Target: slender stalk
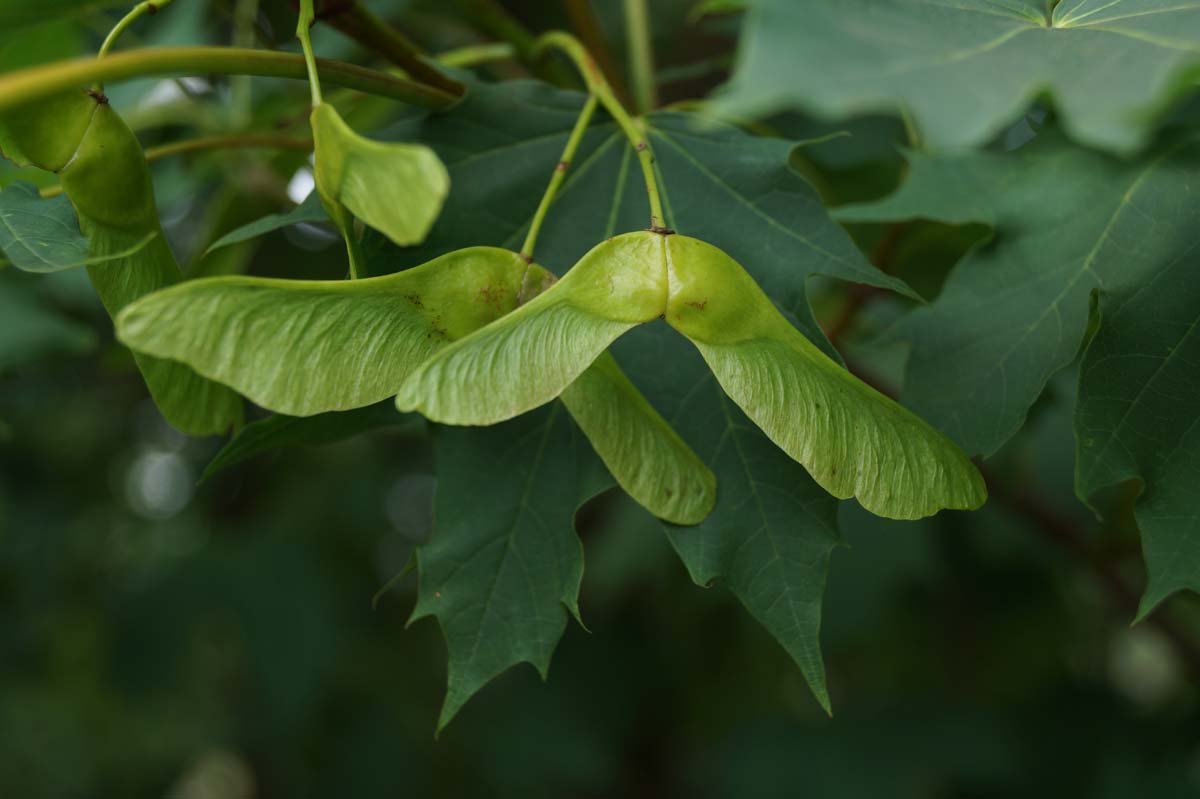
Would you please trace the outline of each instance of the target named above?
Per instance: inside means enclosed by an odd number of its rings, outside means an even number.
[[[352,281],[369,276],[366,267],[366,261],[361,248],[361,244],[353,229],[345,232],[343,237],[346,243],[349,266],[349,276]]]
[[[597,98],[591,94],[581,112],[564,147],[562,154],[533,218],[527,235],[521,249],[521,255],[528,262],[532,263],[537,239],[547,213],[554,200],[555,196],[563,181],[598,104]]]
[[[613,89],[614,93],[623,104],[628,104],[630,99],[621,70],[608,45],[607,38],[597,16],[592,0],[564,0],[566,12],[576,35],[599,65]]]
[[[534,72],[547,81],[561,87],[577,88],[577,84],[563,65],[539,60],[537,53],[537,37],[496,0],[457,0],[458,5],[478,28],[493,37],[511,43],[515,48],[519,59]]]
[[[234,76],[230,81],[231,95],[230,110],[229,114],[233,129],[240,129],[249,124],[252,114],[252,82],[248,76]],[[259,0],[235,0],[233,19],[232,45],[236,47],[250,47],[254,45],[254,26],[258,11]]]
[[[188,139],[147,148],[144,153],[146,160],[151,162],[176,155],[193,152],[226,149],[282,149],[309,152],[313,147],[312,139],[287,137],[265,134],[236,134],[238,135],[211,136]],[[39,194],[44,198],[50,198],[61,194],[63,190],[61,184],[42,189]]]
[[[263,50],[220,47],[163,47],[140,49],[113,54],[101,59],[87,57],[13,72],[0,76],[0,113],[49,96],[85,86],[94,81],[117,81],[141,77],[205,74],[225,74],[304,79],[308,77],[305,59],[292,54]],[[371,94],[388,97],[428,108],[445,109],[455,104],[458,98],[427,86],[343,62],[315,59],[316,71],[322,81]]]
[[[273,149],[309,152],[313,149],[313,140],[309,138],[300,138],[263,134],[236,134],[230,135],[202,137],[177,141],[145,149],[145,157],[149,162],[185,153],[223,149]]]
[[[408,38],[357,0],[348,3],[329,11],[323,11],[319,18],[323,22],[330,25],[353,39],[364,47],[384,57],[405,71],[412,79],[456,96],[461,96],[466,92],[463,84],[448,77],[428,61]]]
[[[145,0],[138,4],[120,20],[116,23],[103,42],[96,57],[104,57],[111,49],[118,38],[131,24],[144,15],[153,15],[173,1],[171,0]]]
[[[649,16],[646,0],[625,0],[624,4],[629,71],[635,107],[639,114],[646,114],[658,105]]]
[[[505,42],[466,46],[446,51],[437,56],[437,61],[445,66],[463,68],[467,68],[497,61],[513,60],[516,56],[516,50],[512,44]]]
[[[310,31],[315,21],[315,14],[313,6],[313,0],[300,0],[296,35],[300,41],[307,70],[313,108],[323,103],[318,71],[311,41]]]
[[[537,41],[537,53],[553,49],[562,52],[576,65],[590,92],[614,119],[636,151],[645,181],[651,216],[650,230],[665,232],[665,219],[654,169],[654,157],[649,141],[644,132],[615,97],[602,72],[581,43],[571,35],[559,30],[543,34]]]

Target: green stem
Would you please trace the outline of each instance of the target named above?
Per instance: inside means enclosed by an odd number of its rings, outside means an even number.
[[[532,263],[537,239],[544,220],[558,190],[562,183],[597,106],[598,102],[595,95],[590,95],[578,117],[539,205],[531,222],[530,228],[521,249],[521,254],[527,262]]]
[[[625,0],[624,4],[629,70],[635,106],[639,114],[647,114],[657,106],[657,96],[649,16],[646,0]]]
[[[165,47],[139,49],[110,55],[102,59],[87,57],[13,72],[0,76],[0,113],[57,94],[87,85],[94,81],[116,81],[140,77],[206,74],[238,74],[298,79],[308,78],[305,60],[296,55],[264,50],[218,47]],[[388,97],[428,108],[444,109],[456,104],[458,98],[421,84],[343,62],[316,59],[316,70],[322,81],[371,94]]]
[[[318,71],[311,41],[310,31],[315,21],[315,15],[313,5],[313,0],[300,0],[296,35],[300,41],[307,70],[313,107],[321,106],[322,96]]]
[[[662,230],[666,225],[654,169],[654,157],[648,137],[615,97],[602,72],[581,43],[571,35],[560,31],[552,31],[541,36],[537,42],[537,52],[554,49],[563,53],[576,65],[590,92],[614,119],[636,151],[645,181],[651,216],[650,230]]]
[[[593,0],[564,0],[565,9],[574,33],[600,67],[613,90],[615,96],[624,104],[629,105],[630,95],[623,76],[609,47],[607,37],[597,16]]]
[[[145,156],[148,162],[184,153],[222,149],[249,149],[253,148],[287,150],[296,150],[310,153],[314,145],[312,138],[299,138],[265,134],[237,134],[231,135],[202,137],[177,141],[145,149]]]
[[[362,252],[360,241],[352,229],[343,235],[346,243],[349,265],[349,276],[352,281],[368,276],[366,268],[366,260]]]
[[[117,39],[131,24],[144,15],[149,14],[153,15],[173,1],[171,0],[145,0],[138,4],[120,20],[115,25],[104,40],[97,54],[98,58],[104,57],[111,49]]]
[[[466,46],[446,51],[437,56],[437,61],[443,65],[450,67],[467,68],[497,61],[513,60],[516,56],[516,49],[512,44],[505,42]]]
[[[147,148],[144,153],[147,163],[172,156],[191,152],[206,151],[222,149],[248,149],[252,148],[298,150],[302,152],[311,152],[313,148],[313,139],[287,137],[267,134],[237,134],[239,135],[211,136],[188,139]],[[39,194],[44,198],[50,198],[61,194],[63,190],[61,184],[42,189]]]
[[[410,78],[456,96],[461,96],[466,92],[463,84],[446,76],[423,56],[417,47],[402,33],[372,12],[357,0],[323,13],[320,19],[356,41],[365,48],[382,56],[405,71]]]
[[[235,76],[230,80],[231,98],[229,115],[233,129],[239,129],[248,125],[252,116],[252,82],[248,76]],[[235,0],[233,23],[232,45],[236,47],[250,47],[254,45],[254,26],[258,12],[259,0]]]
[[[471,23],[494,38],[511,43],[515,48],[519,59],[536,74],[551,83],[564,88],[577,88],[577,84],[563,65],[552,62],[548,63],[540,61],[537,56],[537,37],[518,20],[511,15],[497,0],[457,0],[457,3]]]

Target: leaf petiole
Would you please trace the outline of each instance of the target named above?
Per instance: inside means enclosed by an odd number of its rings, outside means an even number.
[[[557,50],[567,56],[578,69],[590,92],[614,119],[636,151],[645,181],[651,216],[650,230],[660,231],[666,226],[654,166],[654,157],[648,137],[617,99],[599,67],[583,45],[574,37],[562,31],[553,31],[542,35],[536,42],[535,53],[542,53],[551,49]]]
[[[322,102],[322,95],[315,57],[311,41],[310,30],[315,21],[315,14],[312,0],[300,0],[296,35],[300,41],[306,66],[308,73],[313,107],[319,106]]]
[[[638,112],[642,114],[650,112],[657,104],[657,92],[648,8],[645,0],[625,0],[624,6],[629,66],[633,93]]]
[[[141,17],[148,14],[153,15],[163,8],[170,4],[173,0],[145,0],[138,4],[116,23],[103,42],[96,57],[102,58],[109,52],[121,34],[134,22]]]
[[[575,123],[539,205],[531,222],[530,228],[522,246],[520,255],[528,262],[532,263],[537,238],[547,213],[554,200],[556,194],[563,181],[589,123],[599,102],[594,94],[589,96]]]

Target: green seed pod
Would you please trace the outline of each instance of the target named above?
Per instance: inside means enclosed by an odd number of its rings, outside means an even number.
[[[500,318],[553,279],[543,268],[525,263],[515,252],[478,246],[453,252],[394,275],[347,281],[304,281],[235,276],[189,281],[145,297],[130,306],[117,317],[118,339],[137,351],[184,362],[202,374],[230,386],[266,409],[298,417],[360,407],[394,396],[413,369],[444,346]]]
[[[840,498],[856,497],[871,512],[894,518],[920,518],[944,508],[976,508],[985,500],[986,490],[978,471],[956,446],[922,420],[851,375],[792,327],[748,274],[720,249],[689,237],[644,231],[622,235],[596,246],[553,288],[512,314],[442,350],[415,372],[397,396],[399,408],[417,410],[432,420],[452,424],[492,424],[523,413],[562,394],[616,338],[638,323],[661,317],[695,343],[724,390],[775,443],[804,466],[827,491]]]
[[[924,421],[849,373],[829,358],[788,322],[749,274],[724,252],[702,241],[673,235],[668,242],[671,293],[665,319],[694,343],[727,394],[783,451],[800,463],[827,492],[841,499],[854,497],[870,512],[892,518],[915,520],[943,509],[976,509],[986,500],[986,488],[980,473],[960,449]]]
[[[86,218],[94,225],[124,230],[136,230],[144,234],[159,227],[150,172],[138,141],[116,112],[106,103],[99,103],[95,109],[88,127],[78,145],[75,156],[59,171],[64,190],[71,199],[82,219]]]
[[[27,107],[0,118],[0,140],[10,156],[15,153],[21,162],[59,173],[66,195],[76,210],[81,231],[90,243],[88,274],[107,312],[115,316],[125,305],[141,296],[180,281],[181,274],[159,225],[148,166],[135,136],[102,97],[80,91],[61,95],[43,104]],[[241,400],[228,388],[204,379],[184,365],[135,353],[135,357],[152,397],[167,420],[182,431],[196,435],[220,434],[241,423]]]
[[[116,318],[119,340],[136,350],[187,364],[200,373],[232,387],[265,408],[297,417],[361,407],[395,395],[411,374],[431,356],[478,330],[490,328],[555,284],[552,274],[510,251],[486,246],[456,251],[395,275],[350,281],[303,281],[245,277],[196,279],[147,296],[131,304]],[[716,478],[640,394],[611,358],[601,357],[563,394],[564,403],[616,479],[636,500],[660,517],[679,524],[697,524],[712,510],[716,494]],[[632,299],[646,294],[640,278],[625,273]],[[660,240],[630,244],[661,249]]]
[[[35,166],[46,171],[57,172],[65,166],[77,152],[94,113],[101,106],[84,91],[71,91],[16,110],[0,116],[0,150],[7,159],[21,166]]]

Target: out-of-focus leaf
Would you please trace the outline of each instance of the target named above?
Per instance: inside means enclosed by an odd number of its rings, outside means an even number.
[[[205,468],[199,480],[203,482],[218,473],[264,453],[297,446],[317,446],[347,439],[368,432],[384,428],[413,427],[420,424],[419,419],[397,413],[393,403],[387,401],[348,411],[324,413],[308,417],[274,415],[247,425],[238,431],[216,454]]]
[[[329,217],[324,208],[319,194],[314,190],[304,201],[285,213],[270,214],[240,227],[225,234],[208,247],[206,254],[230,245],[243,242],[292,225],[328,221]]]
[[[0,29],[13,30],[21,26],[37,24],[59,17],[70,17],[105,8],[127,4],[127,0],[41,0],[37,3],[26,0],[3,0],[0,4]]]
[[[130,250],[103,255],[91,256],[89,243],[80,231],[74,208],[64,195],[42,199],[37,188],[27,183],[18,182],[0,189],[0,249],[13,265],[25,271],[45,273],[126,258],[135,254],[149,243],[158,233],[150,232]]]
[[[1194,136],[1176,140],[1136,161],[1122,161],[1075,147],[1050,130],[1012,153],[910,154],[911,175],[896,194],[878,203],[839,209],[840,218],[861,221],[888,221],[923,218],[958,224],[981,222],[994,228],[994,239],[972,250],[950,275],[935,303],[918,309],[895,329],[895,337],[912,342],[903,398],[914,410],[955,439],[969,453],[993,454],[1016,431],[1051,376],[1076,358],[1087,327],[1090,291],[1134,286],[1158,273],[1194,245],[1200,194],[1193,189],[1200,174],[1200,141]]]
[[[32,292],[21,291],[14,285],[4,285],[0,292],[0,374],[17,366],[54,354],[80,354],[88,352],[95,346],[96,338],[91,329],[72,321],[40,305]]]
[[[1127,152],[1145,143],[1168,107],[1180,97],[1196,91],[1193,79],[1200,66],[1200,6],[1174,0],[956,0],[944,2],[925,0],[751,0],[735,75],[717,104],[726,113],[756,116],[794,107],[830,118],[882,111],[907,112],[928,144],[948,148],[982,144],[1018,118],[1039,92],[1049,92],[1067,132],[1087,144]]]
[[[1087,502],[1099,490],[1133,479],[1142,486],[1135,507],[1149,578],[1138,615],[1143,617],[1168,595],[1182,588],[1200,592],[1200,278],[1200,246],[1193,235],[1191,249],[1179,248],[1176,260],[1144,284],[1101,298],[1098,327],[1081,365],[1076,420],[1076,485],[1079,496]]]

